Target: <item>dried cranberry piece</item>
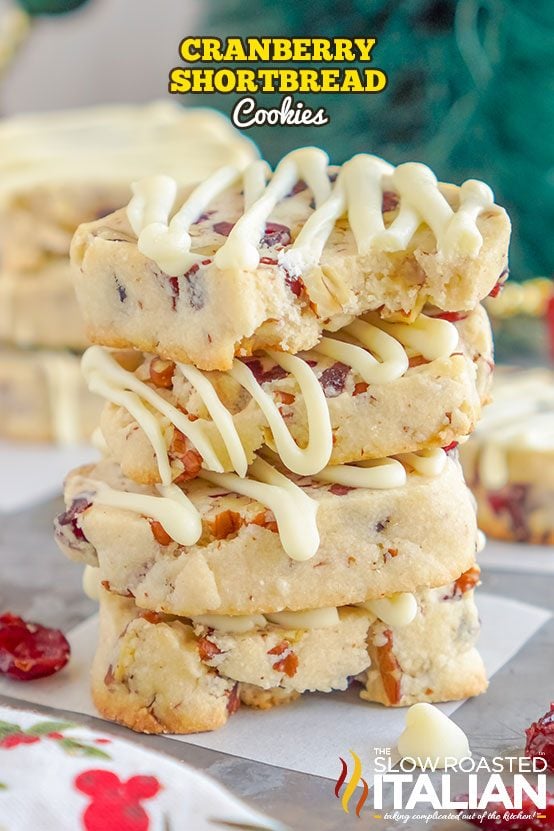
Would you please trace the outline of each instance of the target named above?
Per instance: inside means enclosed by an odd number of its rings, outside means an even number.
[[[490,492],[488,495],[488,502],[493,512],[497,515],[505,513],[509,515],[514,535],[519,541],[524,541],[528,538],[529,534],[526,518],[526,514],[525,503],[528,490],[528,486],[524,484],[511,484],[497,491]]]
[[[235,224],[227,221],[222,221],[214,224],[213,228],[215,232],[223,236],[228,237]]]
[[[551,831],[554,827],[554,793],[546,793],[546,809],[538,809],[527,795],[523,795],[521,809],[506,809],[502,803],[489,803],[486,810],[463,809],[459,812],[462,819],[466,822],[478,827],[484,831],[496,831],[505,829],[507,831]],[[459,801],[468,800],[468,794],[455,797]],[[506,790],[513,801],[513,787],[507,787]]]
[[[341,496],[345,495],[350,492],[354,488],[337,483],[333,483],[329,488],[329,492],[335,494],[333,495]]]
[[[290,192],[287,196],[290,197],[295,195],[306,190],[308,186],[304,180],[300,179],[296,183]]]
[[[554,703],[551,703],[549,712],[542,716],[537,722],[533,722],[526,731],[526,736],[525,755],[530,758],[534,758],[539,757],[544,758],[550,771],[554,771]]]
[[[116,287],[117,292],[121,303],[125,302],[127,296],[127,292],[125,286],[119,281],[118,277],[114,273],[114,279]]]
[[[318,379],[323,389],[325,397],[330,398],[340,395],[344,391],[347,374],[350,372],[350,367],[341,362],[337,362],[323,372]]]
[[[261,360],[257,358],[244,358],[243,361],[252,372],[258,383],[262,384],[285,378],[288,373],[280,365],[276,364],[268,370],[264,370]]]
[[[88,541],[80,524],[80,519],[82,515],[92,504],[91,500],[86,495],[75,499],[67,510],[56,517],[54,521],[54,527],[56,539],[61,548],[79,552],[79,559],[85,559],[91,561],[95,559],[96,554],[94,546]]]
[[[84,533],[78,522],[80,517],[92,504],[90,500],[86,497],[79,497],[74,500],[66,511],[62,513],[56,518],[55,522],[57,526],[69,526],[76,540],[88,542]]]
[[[240,684],[236,683],[233,688],[228,694],[227,710],[229,715],[233,715],[240,707],[241,703],[239,693],[239,685]]]
[[[285,269],[283,269],[285,282],[293,294],[297,297],[301,295],[304,289],[305,285],[301,277],[299,276],[294,277]]]
[[[285,246],[291,243],[291,237],[290,228],[282,224],[270,222],[266,222],[264,235],[261,240],[261,245],[268,247],[272,247],[278,245]]]
[[[431,315],[435,318],[445,320],[453,323],[464,320],[468,317],[469,313],[467,312],[443,312],[439,314]]]
[[[0,616],[0,672],[16,679],[25,681],[48,676],[62,669],[68,663],[70,652],[69,643],[61,631],[45,627],[39,624],[25,621],[21,618],[8,612]]]
[[[169,276],[168,279],[169,287],[170,285],[171,295],[172,309],[175,310],[176,308],[177,299],[179,298],[180,292],[179,278],[176,276]]]
[[[442,448],[445,453],[448,453],[458,447],[459,443],[458,441],[452,441],[451,443],[447,445]]]
[[[384,191],[382,199],[382,212],[386,212],[395,210],[399,203],[399,196],[394,192],[388,191]]]
[[[509,275],[509,271],[506,267],[501,273],[499,277],[497,282],[489,294],[490,297],[495,298],[499,295]]]

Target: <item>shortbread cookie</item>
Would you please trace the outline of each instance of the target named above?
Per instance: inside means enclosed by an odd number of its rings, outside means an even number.
[[[63,551],[72,559],[100,566],[101,578],[114,593],[133,596],[139,607],[185,616],[204,614],[244,614],[347,605],[401,591],[446,584],[473,565],[477,532],[472,498],[463,481],[457,460],[439,450],[434,455],[403,457],[404,464],[388,459],[373,467],[337,466],[325,469],[313,479],[285,476],[258,458],[245,481],[234,474],[203,474],[196,479],[161,490],[127,481],[113,461],[79,469],[68,477],[65,496],[68,510],[57,518],[57,539]],[[423,471],[433,465],[435,475],[418,474],[412,465]]]
[[[0,435],[11,439],[39,441],[52,441],[61,444],[69,444],[88,439],[98,425],[102,403],[101,399],[89,392],[80,374],[80,357],[69,352],[59,352],[36,350],[22,350],[5,348],[0,350]]]
[[[79,350],[85,349],[88,345],[72,282],[70,265],[66,256],[54,258],[36,269],[33,273],[23,274],[14,271],[0,270],[0,340],[17,346],[53,349],[65,348]]]
[[[72,234],[79,224],[106,215],[126,204],[131,196],[130,183],[143,176],[162,173],[173,176],[182,184],[207,176],[223,162],[243,167],[257,155],[253,145],[230,125],[229,121],[213,110],[185,109],[166,100],[144,105],[108,106],[43,114],[24,115],[3,119],[0,129],[0,257],[2,270],[32,273],[41,270],[55,257],[67,258]]]
[[[361,693],[362,698],[391,706],[404,706],[424,701],[435,702],[461,699],[484,692],[488,684],[482,660],[475,646],[479,631],[479,619],[473,596],[473,589],[479,578],[479,569],[474,566],[451,585],[422,591],[417,594],[418,614],[409,626],[399,626],[378,620],[371,628],[367,644],[372,663],[364,678],[365,688]]]
[[[493,389],[493,403],[487,408],[474,436],[462,449],[461,456],[467,480],[477,500],[479,525],[486,534],[500,539],[554,545],[554,373],[541,369],[529,370],[501,369],[495,377]]]
[[[413,611],[399,616],[394,599],[379,602],[380,620],[372,608],[347,607],[276,615],[271,621],[258,614],[246,618],[210,616],[202,622],[140,610],[132,600],[100,591],[100,636],[92,674],[93,698],[102,715],[140,731],[188,733],[218,728],[243,703],[265,710],[288,702],[307,690],[345,689],[354,675],[365,685],[360,697],[394,706],[423,701],[444,701],[478,694],[487,687],[483,664],[474,646],[479,627],[472,589],[479,577],[475,567],[449,585],[411,595]]]
[[[382,317],[411,321],[428,302],[448,312],[470,310],[505,277],[510,223],[504,211],[494,204],[492,193],[484,184],[470,180],[460,187],[438,185],[432,171],[420,164],[404,164],[395,169],[376,157],[358,155],[339,169],[329,168],[325,153],[309,147],[285,156],[266,186],[266,166],[256,161],[241,175],[227,167],[176,199],[176,184],[166,177],[154,177],[137,184],[129,208],[78,229],[72,245],[76,288],[91,341],[114,347],[131,347],[208,369],[229,369],[234,355],[249,355],[257,349],[271,348],[294,353],[314,347],[324,329],[335,330],[362,313],[376,309]]]
[[[236,443],[241,443],[248,463],[263,442],[275,447],[275,438],[258,398],[266,399],[264,410],[276,408],[280,428],[302,448],[319,441],[327,443],[329,454],[319,459],[319,467],[450,445],[471,432],[488,397],[492,366],[492,342],[487,315],[480,306],[457,324],[419,316],[408,339],[420,341],[417,347],[403,346],[394,336],[406,339],[403,324],[387,324],[387,332],[359,320],[355,326],[384,338],[393,349],[393,357],[371,367],[372,353],[353,338],[356,369],[339,360],[344,342],[327,336],[322,351],[314,350],[298,355],[290,373],[266,353],[236,362],[232,373],[211,372],[199,377],[197,370],[147,355],[131,376],[134,362],[126,352],[119,358],[129,366],[125,373],[114,362],[117,358],[94,347],[84,360],[84,372],[92,387],[116,403],[125,390],[134,392],[149,409],[133,409],[133,414],[119,403],[107,405],[100,424],[111,454],[121,465],[125,476],[145,484],[162,481],[164,466],[174,480],[190,479],[211,462],[203,458],[193,438],[200,425],[223,469],[241,472],[227,450],[229,417],[215,423],[207,407],[214,392],[233,419]],[[320,384],[319,399],[300,387],[296,366],[302,361],[310,367]],[[289,452],[277,435],[282,460],[294,470],[296,451]],[[243,364],[250,370],[249,384],[255,386],[256,401],[242,383],[237,371],[245,372]],[[157,419],[157,441],[151,441],[152,413]],[[341,329],[340,338],[348,338],[347,332]],[[328,411],[328,423],[321,429]],[[299,471],[310,474],[315,468]]]
[[[69,251],[72,235],[79,224],[94,220],[125,205],[131,196],[130,182],[139,177],[162,172],[175,176],[180,183],[185,184],[207,175],[226,161],[242,168],[257,156],[254,146],[231,127],[226,119],[214,111],[197,109],[188,111],[168,101],[143,106],[113,106],[4,119],[0,125],[0,340],[28,347],[83,349],[88,345],[70,274]]]

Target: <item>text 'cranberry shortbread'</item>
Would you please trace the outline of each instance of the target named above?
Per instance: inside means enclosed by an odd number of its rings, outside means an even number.
[[[56,519],[56,536],[61,549],[71,558],[100,568],[100,578],[113,592],[134,597],[138,607],[185,616],[212,613],[235,615],[304,609],[361,602],[397,592],[445,584],[473,565],[478,538],[472,497],[464,483],[457,459],[439,449],[431,453],[415,454],[352,465],[329,466],[311,478],[287,474],[258,457],[245,477],[207,472],[178,486],[141,486],[123,477],[116,463],[106,460],[95,466],[78,469],[66,479],[66,511]]]
[[[271,174],[265,162],[255,161],[242,172],[229,165],[182,194],[169,176],[150,177],[137,183],[128,208],[96,222],[79,227],[72,244],[76,290],[92,342],[117,347],[132,347],[206,369],[229,369],[235,355],[248,355],[257,349],[276,349],[293,354],[316,346],[324,328],[335,331],[367,311],[378,311],[381,317],[410,322],[428,303],[445,312],[469,311],[505,277],[510,224],[504,210],[496,205],[491,190],[483,183],[468,179],[461,187],[439,184],[430,169],[414,162],[394,167],[374,156],[358,155],[339,168],[329,168],[326,154],[315,148],[304,148],[288,154]]]

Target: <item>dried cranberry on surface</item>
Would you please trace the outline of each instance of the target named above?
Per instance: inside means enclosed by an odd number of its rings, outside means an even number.
[[[233,223],[226,221],[221,221],[214,224],[213,228],[215,232],[223,236],[228,236],[233,228],[235,223]]]
[[[337,362],[322,372],[319,378],[319,381],[327,398],[335,397],[341,394],[344,390],[347,375],[350,371],[350,367],[340,362]]]
[[[291,235],[290,228],[282,224],[271,222],[266,222],[264,234],[261,240],[261,245],[268,247],[289,245],[291,241]]]
[[[445,320],[452,323],[460,321],[467,319],[469,312],[441,312],[440,314],[432,315],[431,316],[436,319],[440,319]]]
[[[69,662],[70,646],[62,632],[36,623],[28,622],[8,612],[0,616],[0,672],[18,680],[26,681],[51,675],[62,669]]]
[[[304,288],[304,282],[300,276],[293,276],[284,268],[284,275],[285,283],[291,291],[296,297],[300,297]]]
[[[548,766],[548,770],[554,771],[554,703],[551,703],[550,710],[537,721],[532,723],[526,731],[526,736],[525,755],[530,758],[544,758]]]
[[[382,199],[382,213],[392,211],[396,209],[399,203],[399,196],[394,192],[388,191],[384,191]]]
[[[243,361],[253,374],[257,382],[261,384],[285,378],[288,373],[280,365],[276,364],[269,369],[265,370],[260,359],[256,358],[242,358]]]
[[[295,195],[306,190],[307,189],[307,185],[305,181],[301,179],[299,179],[294,186],[290,192],[286,197],[290,197]]]

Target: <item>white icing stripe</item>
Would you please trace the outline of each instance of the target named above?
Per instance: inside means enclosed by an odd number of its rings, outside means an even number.
[[[90,389],[97,392],[106,398],[127,408],[145,430],[154,448],[158,462],[163,483],[168,484],[171,480],[166,444],[159,424],[156,418],[142,403],[141,398],[164,415],[190,440],[201,455],[207,468],[222,472],[223,468],[204,429],[204,420],[190,421],[185,415],[132,373],[123,369],[109,352],[95,345],[86,351],[82,360],[82,370]]]
[[[344,485],[348,487],[359,488],[389,489],[403,486],[406,482],[406,472],[401,462],[391,458],[380,459],[362,462],[356,465],[350,464],[334,465],[326,467],[313,477],[317,480]]]
[[[276,519],[282,546],[291,559],[301,561],[309,559],[317,552],[319,545],[319,534],[316,522],[318,504],[304,493],[302,489],[258,457],[248,471],[260,481],[248,478],[243,479],[231,473],[222,473],[202,472],[202,478],[229,490],[260,502],[272,511]]]
[[[370,324],[360,320],[356,320],[341,330],[341,334],[345,333],[360,342],[364,348],[344,342],[335,338],[323,337],[312,351],[338,360],[350,366],[369,384],[388,383],[402,376],[408,368],[409,362],[405,351],[397,340],[389,334]],[[378,361],[371,353],[375,353],[379,357]]]
[[[443,257],[478,256],[483,240],[477,226],[478,215],[495,204],[491,189],[479,181],[469,180],[460,188],[460,205],[455,213],[441,192],[434,173],[423,164],[405,163],[396,168],[374,156],[359,154],[343,165],[331,190],[327,173],[328,157],[318,148],[302,148],[286,155],[277,166],[268,183],[259,161],[241,177],[245,188],[245,211],[215,255],[215,264],[222,269],[256,269],[260,261],[259,242],[263,235],[265,224],[280,200],[286,197],[299,179],[303,179],[314,195],[316,209],[306,221],[292,246],[279,254],[279,262],[295,275],[317,265],[336,222],[346,211],[359,255],[368,255],[375,250],[395,251],[406,248],[418,227],[424,222],[432,229],[437,241],[437,250]],[[163,219],[166,191],[159,197],[155,187],[149,185],[154,215],[163,217],[150,225],[137,223],[140,250],[155,260],[166,272],[181,273],[198,259],[190,251],[189,226],[207,206],[207,199],[219,194],[235,180],[227,168],[206,182],[189,197],[168,226],[167,216]],[[400,199],[399,213],[387,230],[382,217],[382,201],[385,190],[397,192]],[[130,218],[136,214],[136,203],[131,208]]]
[[[440,448],[428,449],[413,453],[397,454],[396,458],[401,462],[409,465],[419,474],[425,476],[432,477],[440,475],[444,469],[447,457],[445,451]]]
[[[133,190],[137,201],[131,200],[127,213],[130,221],[136,222],[133,228],[138,237],[138,249],[145,255],[158,263],[166,274],[183,274],[195,263],[206,257],[190,253],[192,241],[188,231],[190,227],[214,199],[239,179],[240,170],[231,166],[221,168],[215,173],[195,188],[179,211],[169,221],[169,210],[164,210],[169,202],[167,189],[159,185],[162,197],[154,207],[149,208],[148,194],[156,192],[152,179],[147,180],[148,188],[144,189],[142,181],[133,185]],[[146,217],[151,214],[158,216],[158,220],[146,225]]]
[[[376,313],[370,313],[364,316],[371,324],[394,337],[398,342],[420,354],[427,360],[431,361],[436,359],[449,357],[457,347],[459,340],[459,334],[453,323],[439,318],[433,318],[421,313],[411,324],[393,323],[382,320]]]
[[[263,235],[265,223],[279,201],[289,193],[299,179],[304,179],[314,195],[315,202],[318,207],[331,190],[327,173],[328,157],[324,152],[315,148],[304,148],[290,153],[281,160],[264,191],[254,203],[250,205],[241,218],[237,221],[223,246],[218,251],[215,256],[215,264],[222,269],[254,269],[258,266],[260,258],[258,247],[259,241]]]
[[[292,437],[279,410],[272,397],[264,391],[246,364],[235,360],[229,374],[243,386],[252,395],[268,421],[279,456],[288,469],[301,475],[311,475],[327,465],[332,452],[332,431],[329,411],[324,393],[315,375],[306,362],[295,356],[268,351],[271,358],[284,369],[295,377],[303,395],[307,413],[309,437],[307,448],[299,448]]]
[[[170,537],[181,545],[187,546],[194,545],[202,535],[202,526],[200,514],[181,489],[176,485],[159,486],[161,496],[157,496],[120,491],[113,489],[101,482],[94,482],[97,492],[93,501],[98,504],[130,511],[147,516],[159,522]]]
[[[248,461],[231,413],[220,401],[214,388],[209,380],[201,371],[190,365],[177,364],[177,366],[186,379],[192,384],[199,394],[206,407],[224,442],[234,469],[239,476],[243,477],[247,474]]]
[[[382,212],[382,195],[381,182],[384,176],[393,172],[394,168],[379,158],[372,156],[357,155],[343,166],[344,176],[343,180],[347,198],[349,223],[356,241],[358,252],[363,255],[370,253],[376,235],[385,230]]]

